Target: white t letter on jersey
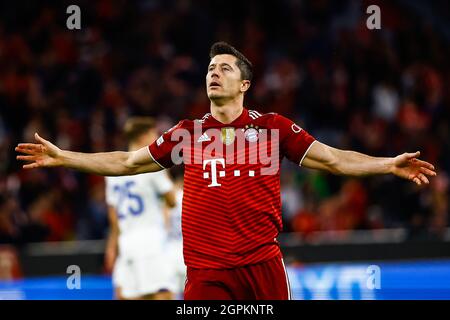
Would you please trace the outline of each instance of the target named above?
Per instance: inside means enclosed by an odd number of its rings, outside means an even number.
[[[224,169],[225,167],[225,160],[222,158],[218,159],[203,160],[203,169],[204,171],[209,162],[211,165],[211,184],[208,185],[208,187],[213,187],[220,186],[222,185],[217,182],[217,163],[220,163]]]

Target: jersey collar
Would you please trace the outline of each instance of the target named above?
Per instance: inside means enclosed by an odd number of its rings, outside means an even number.
[[[222,126],[236,126],[247,122],[249,118],[249,114],[248,109],[244,108],[243,109],[243,110],[239,116],[236,119],[230,123],[226,124],[219,121],[212,116],[212,114],[206,119],[205,123],[210,124],[212,124]]]

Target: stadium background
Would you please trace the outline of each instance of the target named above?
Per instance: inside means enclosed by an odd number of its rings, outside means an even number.
[[[124,150],[126,145],[120,130],[125,120],[132,115],[156,116],[161,132],[181,119],[200,117],[210,109],[204,86],[209,47],[214,41],[225,40],[240,49],[254,64],[255,77],[245,105],[262,112],[274,111],[291,118],[323,142],[342,149],[351,149],[376,156],[390,156],[420,150],[424,159],[436,165],[438,175],[426,188],[389,176],[354,179],[337,177],[283,163],[282,190],[284,232],[280,238],[289,268],[294,294],[297,299],[355,299],[450,298],[449,172],[450,168],[449,120],[450,116],[450,4],[446,1],[313,1],[293,0],[271,1],[171,1],[143,0],[131,1],[4,1],[0,3],[0,248],[0,298],[23,299],[91,299],[111,297],[110,277],[103,268],[102,247],[108,230],[103,178],[62,169],[23,171],[15,158],[14,147],[18,142],[31,141],[36,131],[62,148],[87,152]],[[79,265],[83,273],[83,290],[68,291],[66,287],[67,265]],[[66,7],[75,3],[81,7],[81,30],[68,30]],[[381,30],[368,30],[366,8],[373,3],[381,7]],[[366,291],[368,265],[380,266],[382,289]],[[179,176],[180,168],[171,173]]]

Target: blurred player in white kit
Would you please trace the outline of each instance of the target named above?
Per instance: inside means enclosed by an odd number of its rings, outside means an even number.
[[[116,299],[144,299],[167,300],[174,298],[174,293],[178,290],[174,276],[175,271],[173,261],[178,254],[182,260],[182,253],[169,243],[169,236],[168,227],[169,223],[168,208],[173,208],[176,203],[174,186],[166,171],[160,171],[130,176],[106,177],[106,198],[110,223],[110,232],[106,246],[105,259],[106,268],[113,271],[113,283]],[[125,125],[124,132],[128,140],[129,151],[137,150],[156,140],[158,133],[152,118],[142,117],[129,118]]]

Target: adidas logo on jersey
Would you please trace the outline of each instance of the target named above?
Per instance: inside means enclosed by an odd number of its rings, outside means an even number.
[[[197,141],[198,142],[212,141],[211,140],[211,138],[205,133],[201,135]]]

